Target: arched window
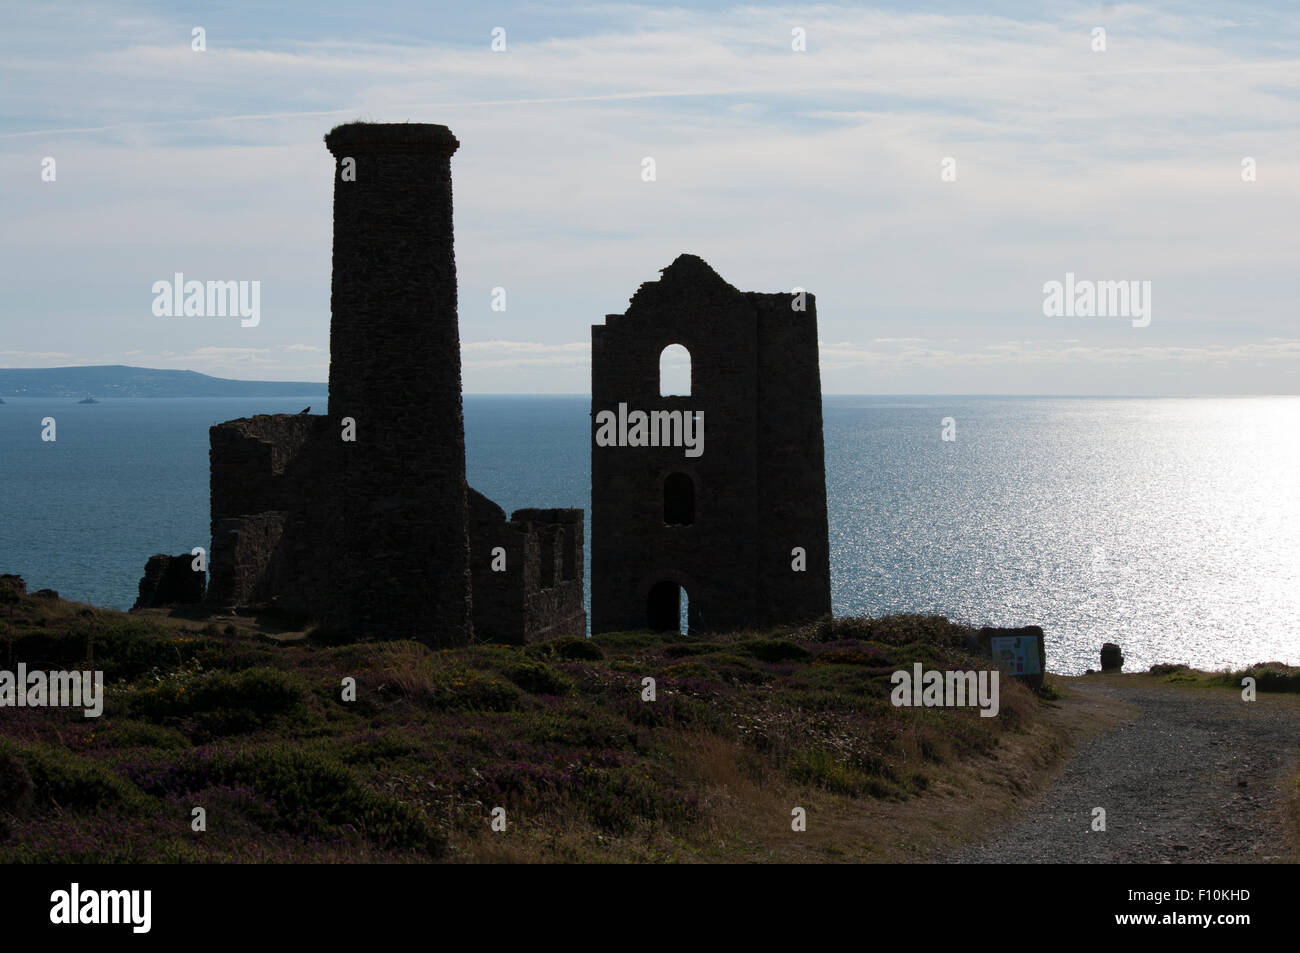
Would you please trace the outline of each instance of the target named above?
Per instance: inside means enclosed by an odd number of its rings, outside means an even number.
[[[675,582],[669,581],[661,581],[651,588],[647,596],[647,624],[650,631],[688,633],[689,629],[688,597],[685,589]]]
[[[664,480],[664,495],[663,518],[665,525],[692,525],[695,520],[695,494],[694,481],[688,473],[672,473]]]
[[[691,396],[692,377],[690,353],[682,344],[669,344],[660,354],[660,396]]]

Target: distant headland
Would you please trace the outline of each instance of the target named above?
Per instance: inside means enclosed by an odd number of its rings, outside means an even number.
[[[327,385],[321,382],[246,381],[213,377],[193,371],[144,368],[120,365],[12,369],[0,368],[0,397],[84,397],[89,394],[98,397],[274,397],[296,395],[326,395]]]

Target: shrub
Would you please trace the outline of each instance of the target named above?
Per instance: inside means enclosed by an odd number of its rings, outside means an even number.
[[[832,642],[852,639],[877,642],[898,646],[916,643],[952,648],[962,648],[968,636],[973,635],[976,630],[971,627],[955,623],[941,616],[926,616],[915,614],[896,614],[876,619],[858,617],[834,618],[827,616],[818,620],[807,629],[807,637],[816,642]]]
[[[347,766],[322,754],[280,744],[266,748],[198,754],[183,760],[165,778],[169,793],[180,794],[208,789],[215,785],[253,789],[274,811],[274,817],[258,817],[259,823],[302,835],[339,837],[353,830],[379,846],[412,848],[437,853],[445,846],[445,839],[412,806],[366,787]]]
[[[201,733],[218,736],[247,732],[270,726],[290,714],[301,711],[308,690],[301,676],[271,668],[261,667],[234,672],[186,672],[162,678],[150,685],[135,690],[128,696],[131,713],[153,720],[176,719],[192,720]]]
[[[142,721],[128,719],[107,725],[103,735],[113,748],[146,747],[163,750],[177,750],[191,747],[191,741],[182,733],[174,729]]]
[[[676,641],[679,637],[676,632],[661,633],[645,631],[627,631],[623,632],[602,633],[593,635],[590,641],[597,646],[611,650],[636,650],[660,647],[668,642]]]
[[[540,643],[532,647],[537,654],[544,657],[549,656],[570,660],[598,661],[605,657],[604,651],[591,640],[584,637],[568,636]]]
[[[724,644],[702,643],[676,643],[668,645],[663,648],[663,654],[670,658],[687,658],[717,653],[727,648]]]
[[[830,647],[816,652],[812,659],[813,666],[830,665],[849,665],[879,668],[889,666],[890,658],[877,646],[866,645],[851,647]]]
[[[1229,683],[1235,687],[1239,687],[1242,678],[1249,676],[1255,678],[1258,690],[1268,692],[1300,692],[1300,667],[1287,666],[1280,663],[1260,663],[1240,672],[1233,673],[1228,679]]]
[[[748,657],[724,651],[693,657],[662,669],[663,676],[676,680],[694,680],[717,684],[738,685],[759,684],[774,679],[774,674],[755,665],[754,660]]]
[[[504,673],[508,679],[523,690],[533,694],[554,695],[563,695],[568,693],[572,687],[572,682],[559,672],[540,662],[525,662],[511,666]]]
[[[781,640],[747,640],[736,644],[731,648],[738,653],[771,663],[794,660],[804,661],[811,657],[809,650],[793,642]]]
[[[30,808],[35,788],[24,758],[10,746],[0,743],[0,811],[21,816]]]
[[[445,711],[488,711],[503,712],[518,708],[520,701],[520,692],[514,685],[474,670],[456,669],[446,673],[439,672],[436,677],[431,677],[427,688],[418,700],[430,709]]]
[[[812,747],[801,752],[793,759],[786,772],[794,782],[818,786],[833,792],[855,798],[866,796],[878,798],[898,798],[903,792],[894,784],[882,778],[869,775],[856,767],[843,763],[822,747]]]
[[[1037,693],[1040,699],[1046,701],[1059,701],[1065,697],[1064,693],[1056,686],[1044,680]]]
[[[21,744],[0,738],[0,774],[8,773],[8,785],[20,794],[27,784],[23,779],[22,769],[30,780],[30,791],[36,810],[55,806],[68,811],[97,810],[117,807],[135,811],[145,806],[145,801],[139,790],[103,765],[56,746],[41,743]]]

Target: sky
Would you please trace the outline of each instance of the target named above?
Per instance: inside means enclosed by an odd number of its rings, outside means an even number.
[[[816,297],[824,392],[856,394],[1300,394],[1300,18],[1290,3],[1042,4],[761,4],[404,3],[28,4],[0,2],[0,367],[122,363],[250,379],[327,379],[333,162],[321,138],[335,124],[354,120],[446,123],[462,143],[452,162],[464,386],[467,393],[590,393],[589,331],[683,251],[701,256],[740,291],[808,291]],[[155,316],[153,285],[179,271],[191,279],[260,281],[260,319]],[[1149,291],[1150,315],[1045,314],[1046,286],[1074,282],[1132,282]],[[505,311],[493,310],[493,288],[505,288]]]

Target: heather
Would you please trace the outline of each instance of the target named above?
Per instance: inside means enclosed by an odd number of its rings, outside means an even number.
[[[790,804],[847,814],[870,806],[952,795],[954,766],[980,764],[994,775],[1008,739],[1028,739],[1047,701],[1004,679],[1000,716],[984,720],[975,709],[897,708],[889,703],[890,673],[920,660],[929,668],[979,668],[962,647],[970,630],[936,617],[826,620],[798,628],[709,636],[630,632],[517,646],[485,645],[434,651],[415,641],[334,643],[272,637],[252,619],[183,619],[159,613],[132,615],[23,595],[0,615],[0,666],[95,667],[107,672],[104,715],[90,720],[77,709],[0,710],[0,862],[403,862],[509,860],[588,861],[754,859],[776,849],[768,841],[789,834]],[[506,832],[490,828],[495,807],[506,808]],[[204,809],[206,831],[192,830],[195,807]],[[655,701],[642,700],[647,678],[654,680]],[[347,679],[355,679],[355,701],[344,698]]]

